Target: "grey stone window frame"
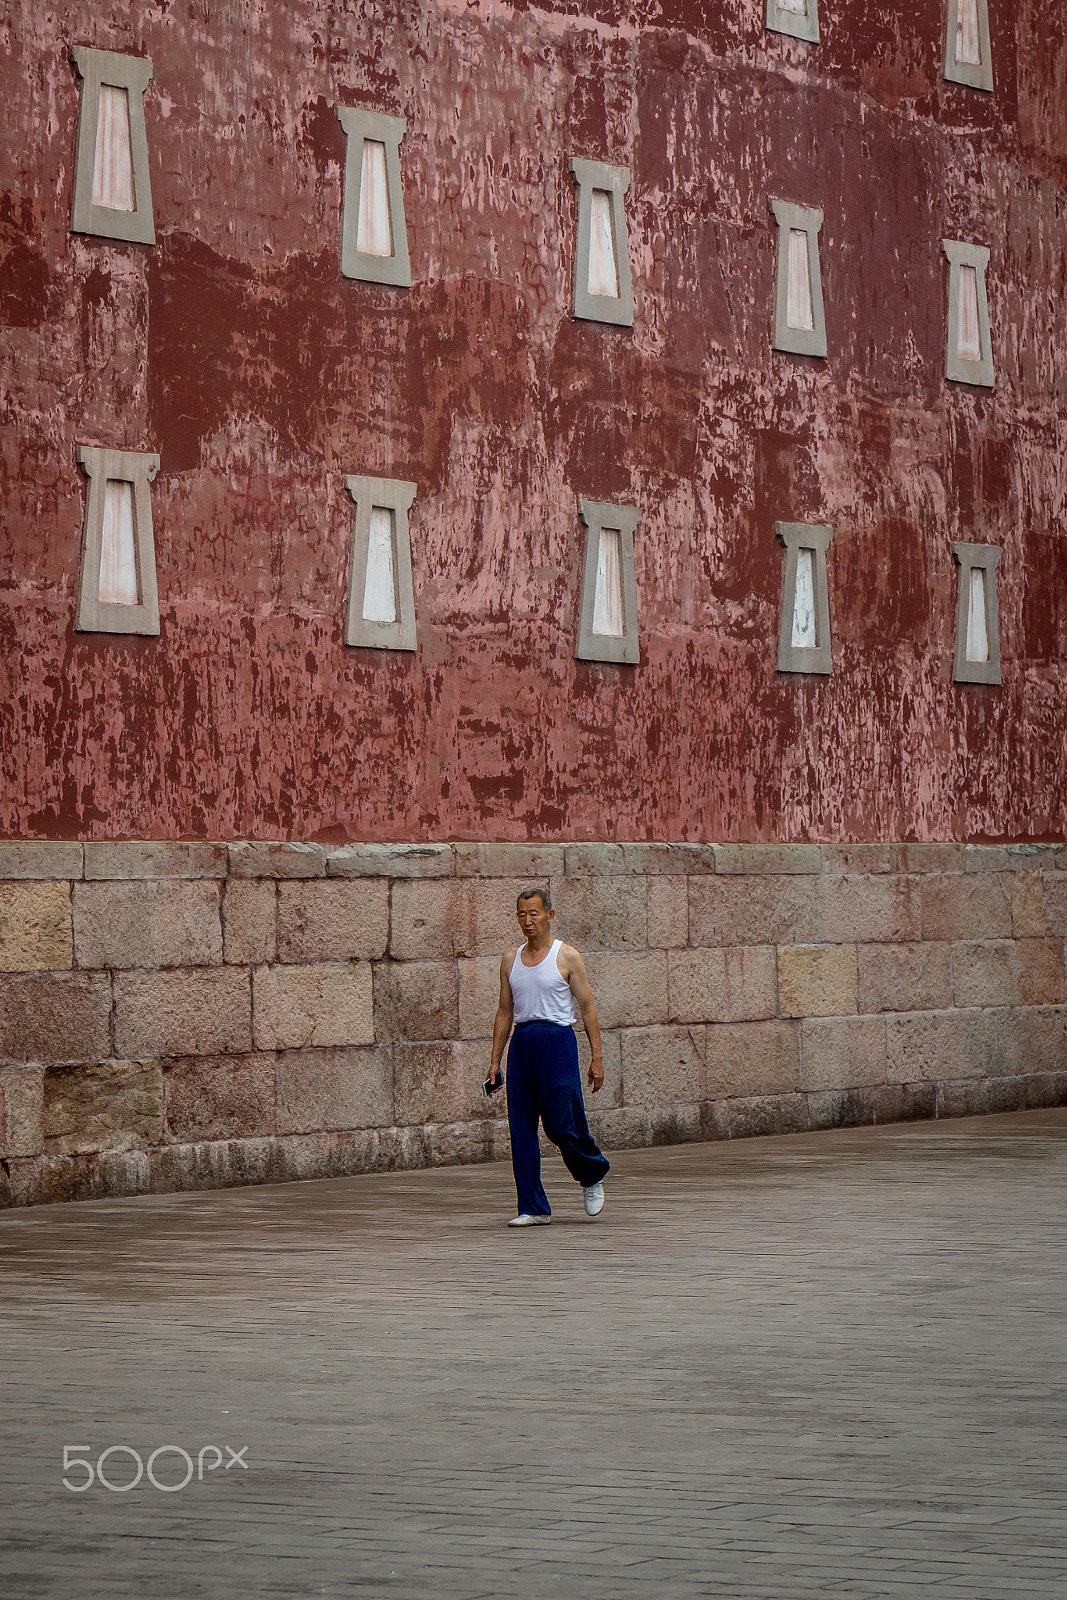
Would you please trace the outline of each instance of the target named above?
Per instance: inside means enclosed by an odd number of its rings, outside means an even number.
[[[834,536],[830,526],[780,522],[775,523],[775,534],[784,544],[782,597],[777,667],[779,672],[829,675],[832,670],[832,653],[830,627],[826,552]],[[792,642],[796,597],[798,558],[801,549],[814,551],[813,576],[816,643],[814,647],[795,646]]]
[[[578,187],[577,213],[573,291],[573,314],[575,318],[632,327],[634,319],[632,283],[625,201],[631,176],[628,168],[571,156],[568,165]],[[594,189],[610,193],[613,242],[619,297],[592,294],[588,289],[591,241],[592,197]]]
[[[576,659],[636,665],[640,660],[637,599],[634,553],[634,533],[641,514],[636,507],[578,499],[579,514],[586,530],[578,637],[575,652]],[[619,532],[620,569],[623,612],[623,633],[619,636],[592,632],[601,533],[604,529]]]
[[[949,262],[947,316],[946,359],[945,375],[948,380],[992,388],[995,381],[986,280],[986,271],[990,256],[989,247],[945,238],[942,242],[942,249]],[[979,334],[982,354],[978,361],[963,360],[958,354],[961,269],[964,265],[976,270]]]
[[[129,242],[155,244],[155,236],[143,94],[154,73],[151,60],[75,45],[70,52],[72,61],[82,81],[74,176],[71,230]],[[105,84],[126,90],[128,104],[135,207],[131,212],[92,204],[101,85]]]
[[[1002,680],[996,572],[1002,553],[1001,547],[957,541],[952,544],[953,554],[959,569],[956,622],[954,681],[998,685]],[[974,569],[983,569],[985,573],[984,589],[986,634],[989,653],[985,662],[968,661],[966,657],[967,632],[970,598],[970,575]]]
[[[348,278],[398,287],[411,287],[412,282],[408,249],[399,148],[407,126],[406,119],[360,108],[337,106],[337,114],[347,138],[342,207],[340,270]],[[382,143],[385,148],[387,190],[393,246],[393,256],[380,256],[357,249],[363,150],[365,140]]]
[[[956,40],[959,16],[959,0],[945,0],[946,16],[944,80],[992,93],[994,88],[988,10],[988,0],[977,0],[980,63],[959,62],[956,57]]]
[[[417,649],[415,612],[408,512],[418,489],[414,482],[348,474],[344,479],[345,487],[356,507],[350,550],[348,595],[344,641],[348,646],[413,652]],[[392,622],[377,621],[363,617],[369,549],[371,513],[376,508],[392,511],[393,541],[392,553],[396,620]]]
[[[88,480],[75,627],[77,631],[146,635],[159,635],[159,611],[150,487],[160,468],[159,454],[80,446],[75,455]],[[134,545],[140,603],[131,605],[100,601],[99,595],[106,483],[110,479],[133,484]]]
[[[818,238],[824,219],[824,211],[772,198],[770,202],[778,230],[774,330],[772,347],[781,351],[825,358],[827,354],[824,308],[821,283],[821,267]],[[789,260],[789,238],[792,230],[805,232],[808,244],[808,265],[813,327],[809,330],[791,327],[787,320]]]
[[[819,43],[818,0],[808,0],[806,12],[802,14],[788,10],[779,4],[779,0],[766,0],[765,25],[767,30],[784,34],[808,42]]]

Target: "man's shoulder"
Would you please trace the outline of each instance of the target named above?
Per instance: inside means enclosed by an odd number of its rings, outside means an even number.
[[[576,947],[561,941],[560,949],[558,953],[557,964],[560,960],[569,966],[584,965],[581,953]]]

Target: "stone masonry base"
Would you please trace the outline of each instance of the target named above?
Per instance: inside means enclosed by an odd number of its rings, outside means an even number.
[[[588,1104],[594,1132],[606,1149],[1067,1104],[1067,1007],[1064,1003],[1067,855],[1065,845],[361,845],[0,842],[0,1204],[9,1205],[283,1181],[506,1158],[509,1142],[501,1104],[482,1100],[501,950],[515,939],[514,896],[529,883],[549,884],[557,909],[555,932],[585,952],[604,1032],[605,1088]]]

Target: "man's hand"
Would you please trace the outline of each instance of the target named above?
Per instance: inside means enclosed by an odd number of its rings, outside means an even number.
[[[513,1001],[508,974],[516,953],[514,949],[505,952],[501,960],[499,975],[500,986],[497,1012],[494,1019],[489,1076],[492,1080],[501,1069],[501,1064],[513,1021]]]
[[[599,1091],[604,1081],[601,1039],[596,1009],[585,966],[580,953],[570,945],[564,945],[560,953],[561,964],[559,969],[569,985],[580,1012],[591,1049],[591,1057],[588,1073],[588,1083],[593,1093]]]

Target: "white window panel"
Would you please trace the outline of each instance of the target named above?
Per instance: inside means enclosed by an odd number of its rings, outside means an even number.
[[[127,480],[107,479],[105,488],[98,597],[101,602],[134,606],[139,603],[135,541],[134,484]]]
[[[986,614],[986,574],[984,568],[971,568],[965,658],[969,662],[987,662],[989,658],[989,647]]]
[[[980,361],[982,353],[979,320],[977,272],[974,266],[963,265],[960,269],[958,330],[957,353],[961,360]]]
[[[819,235],[823,222],[823,211],[774,198],[770,203],[778,229],[773,340],[774,349],[805,355],[826,357],[827,349],[819,248]]]
[[[633,296],[625,202],[630,180],[630,169],[572,157],[569,165],[578,188],[573,290],[573,313],[576,318],[628,327],[633,325]]]
[[[766,0],[765,23],[767,30],[784,34],[812,43],[819,43],[818,0]]]
[[[600,534],[592,624],[593,634],[622,638],[624,630],[624,611],[619,530],[602,527]]]
[[[980,65],[981,59],[978,0],[958,0],[958,10],[956,34],[956,61],[961,64],[972,65]]]
[[[77,458],[88,479],[75,627],[80,631],[153,635],[159,634],[159,612],[150,486],[159,470],[159,455],[111,450],[85,446],[78,448]]]
[[[590,295],[617,298],[619,293],[612,223],[612,199],[610,191],[594,188],[591,199],[591,222],[588,287]]]
[[[345,643],[356,647],[414,651],[417,647],[410,535],[408,513],[417,489],[414,482],[347,475],[344,484],[356,507],[350,551]]]
[[[92,199],[93,205],[131,212],[135,209],[134,180],[128,93],[126,89],[101,83],[97,128]]]
[[[795,649],[815,649],[816,643],[814,552],[811,548],[799,548],[797,555],[797,567],[791,643]]]
[[[945,0],[945,43],[944,76],[946,80],[988,92],[994,88],[988,9],[988,0]],[[1051,1],[1046,0],[1046,10]]]
[[[395,623],[397,616],[396,608],[394,547],[394,512],[390,509],[374,506],[370,512],[367,567],[362,612],[364,620],[386,623]]]
[[[777,667],[780,672],[830,674],[832,667],[827,569],[827,550],[834,534],[828,526],[777,522],[774,530],[784,546],[782,600],[780,612]]]
[[[152,61],[75,45],[70,54],[82,81],[74,176],[71,230],[131,242],[154,244],[155,238],[143,95],[153,76]]]
[[[787,321],[790,328],[810,330],[814,328],[809,261],[808,236],[806,232],[795,229],[789,229],[788,285],[787,292]]]
[[[337,114],[345,131],[347,141],[342,209],[340,271],[348,278],[401,287],[410,287],[411,280],[399,145],[406,130],[406,119],[352,107],[337,107]]]
[[[953,553],[959,567],[959,582],[957,599],[954,682],[1001,684],[1001,657],[996,575],[1001,553],[1000,547],[966,542],[954,542]]]
[[[994,371],[986,280],[986,271],[990,255],[987,247],[960,241],[942,240],[942,248],[949,262],[945,376],[950,380],[988,387],[994,386]]]
[[[381,257],[391,257],[393,253],[393,242],[390,216],[385,145],[380,141],[365,139],[363,143],[359,214],[356,243],[356,251]]]
[[[634,532],[640,515],[636,508],[579,499],[579,514],[586,528],[576,657],[580,660],[635,664],[640,660],[634,551]]]

